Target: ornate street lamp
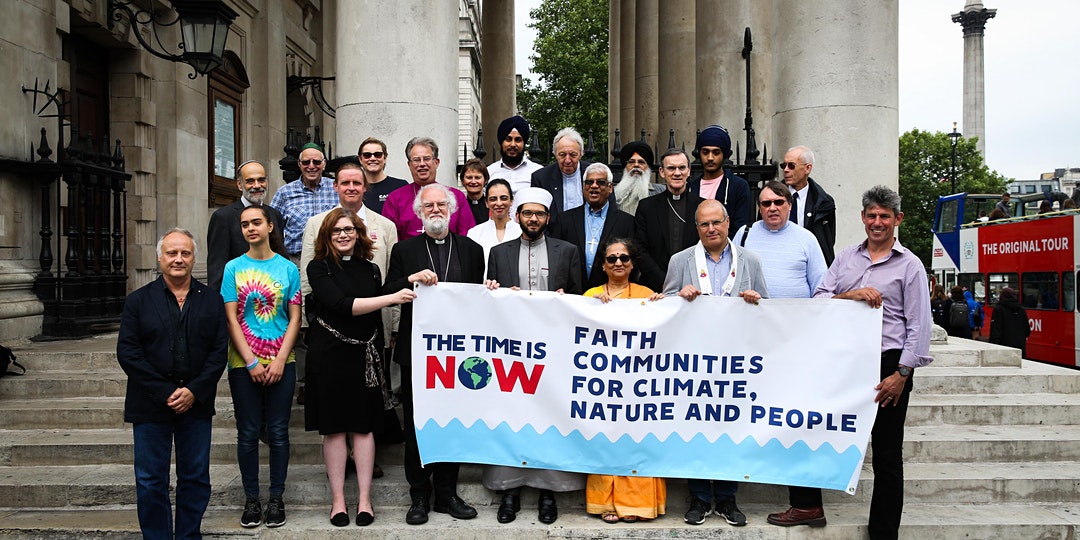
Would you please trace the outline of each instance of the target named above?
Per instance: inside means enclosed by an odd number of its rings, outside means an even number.
[[[111,30],[114,21],[120,22],[125,14],[131,24],[135,36],[144,49],[155,56],[174,62],[187,63],[196,71],[188,76],[195,80],[196,74],[205,75],[223,64],[223,55],[229,27],[238,14],[230,8],[221,0],[171,0],[177,15],[174,20],[168,21],[168,13],[147,11],[137,6],[133,0],[108,0],[108,23]],[[182,41],[177,44],[178,53],[173,52],[162,43],[162,34],[178,22],[180,26]],[[144,37],[140,27],[149,27],[149,39]]]
[[[947,135],[951,138],[951,161],[950,176],[952,193],[957,193],[956,182],[956,150],[959,138],[963,135],[957,131],[957,122],[953,122],[953,131]]]

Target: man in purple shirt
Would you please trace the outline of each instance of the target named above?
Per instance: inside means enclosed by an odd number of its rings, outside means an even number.
[[[395,223],[400,241],[420,235],[424,232],[422,222],[414,210],[413,205],[420,190],[423,186],[435,183],[437,171],[440,161],[438,156],[439,150],[434,140],[426,137],[416,137],[407,142],[406,153],[413,182],[395,190],[388,196],[383,207],[382,215]],[[457,202],[457,209],[450,218],[449,231],[464,237],[470,228],[476,225],[465,194],[458,189],[447,188]]]
[[[875,186],[863,194],[861,215],[868,240],[840,251],[814,295],[818,298],[833,298],[863,301],[872,307],[883,309],[880,383],[875,386],[879,407],[871,437],[874,485],[868,524],[869,537],[873,539],[897,539],[903,505],[903,467],[902,450],[904,425],[912,383],[913,369],[929,364],[934,359],[928,355],[932,328],[928,283],[921,261],[895,239],[895,230],[903,220],[900,195],[887,187]],[[791,509],[767,516],[770,524],[785,526],[802,525],[825,526],[820,489],[802,488],[790,493]]]

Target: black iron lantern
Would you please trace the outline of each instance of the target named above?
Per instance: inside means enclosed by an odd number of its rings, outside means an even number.
[[[143,48],[155,56],[174,62],[188,63],[196,72],[188,76],[193,79],[198,75],[205,75],[223,64],[223,55],[230,25],[238,15],[221,0],[173,0],[172,5],[177,15],[173,21],[165,22],[169,15],[141,9],[129,0],[109,0],[108,8],[110,29],[114,21],[120,21],[125,14],[131,24],[135,36]],[[163,46],[162,35],[167,28],[179,23],[182,41],[177,44],[178,53],[171,52]],[[151,39],[145,39],[140,26],[148,27]]]

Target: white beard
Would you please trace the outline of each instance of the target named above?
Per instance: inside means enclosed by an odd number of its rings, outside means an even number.
[[[444,236],[448,230],[449,219],[445,217],[441,217],[422,218],[422,221],[425,232],[431,236],[436,237]]]
[[[619,183],[615,187],[614,193],[619,209],[632,215],[636,212],[636,208],[640,200],[648,196],[652,174],[651,169],[646,168],[640,176],[626,172]]]

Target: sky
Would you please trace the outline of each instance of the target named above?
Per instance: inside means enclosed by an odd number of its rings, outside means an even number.
[[[1080,167],[1080,40],[1069,30],[1080,17],[1080,2],[1073,0],[982,0],[985,7],[998,10],[996,17],[987,22],[984,41],[986,160],[989,167],[1009,178],[1032,179],[1060,167]],[[899,134],[914,129],[949,132],[955,120],[959,131],[963,132],[963,39],[961,25],[951,22],[951,14],[963,10],[964,0],[899,0]],[[527,27],[530,9],[540,4],[540,0],[516,0],[516,71],[528,77],[535,31]]]

